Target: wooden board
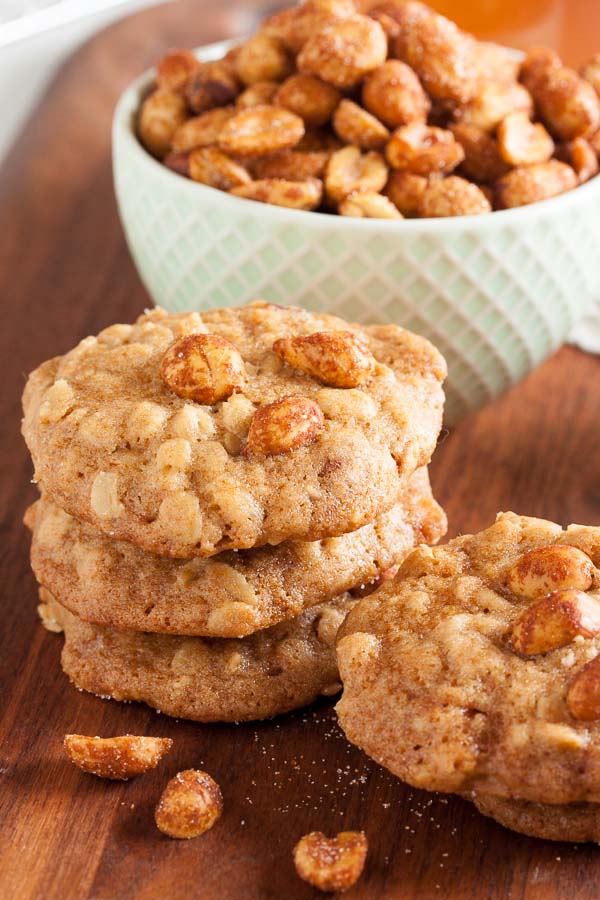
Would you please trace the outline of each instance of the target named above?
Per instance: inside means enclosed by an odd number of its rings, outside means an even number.
[[[26,372],[47,357],[65,351],[79,339],[115,321],[130,321],[148,302],[129,257],[118,220],[111,185],[109,129],[113,103],[130,78],[172,45],[202,43],[248,29],[252,25],[248,6],[221,3],[217,14],[201,2],[154,8],[111,28],[78,53],[63,69],[0,173],[0,380],[0,471],[2,634],[0,649],[0,817],[1,821],[0,896],[9,900],[212,898],[235,900],[310,898],[316,894],[296,878],[290,857],[294,842],[306,831],[364,828],[371,846],[366,874],[349,898],[587,898],[600,896],[598,848],[557,845],[516,836],[478,814],[467,802],[409,790],[346,743],[335,723],[332,704],[256,726],[202,726],[169,720],[139,706],[106,702],[75,691],[59,670],[60,637],[46,633],[35,620],[36,590],[28,565],[28,539],[20,518],[34,495],[30,464],[19,434],[19,399]],[[598,391],[600,360],[565,348],[519,387],[465,423],[442,441],[433,464],[433,484],[450,517],[451,534],[487,526],[499,509],[550,517],[560,522],[600,522]],[[62,735],[69,731],[104,735],[128,732],[172,736],[175,748],[160,770],[129,784],[103,782],[80,773],[62,757]],[[188,843],[169,841],[154,829],[152,810],[167,777],[184,767],[203,766],[221,783],[225,799],[225,816],[207,836]]]

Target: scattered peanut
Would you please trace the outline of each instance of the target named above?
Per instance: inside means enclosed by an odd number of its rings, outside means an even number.
[[[356,883],[362,873],[366,860],[368,848],[367,839],[363,832],[353,832],[341,832],[334,838],[327,838],[322,832],[313,832],[302,837],[295,847],[293,853],[296,870],[300,878],[322,891],[329,892],[346,891]]]
[[[162,758],[172,748],[172,739],[130,735],[107,738],[93,737],[74,734],[66,734],[64,740],[64,748],[70,760],[83,771],[104,778],[116,780],[126,780],[142,774],[156,767]]]
[[[189,839],[197,837],[209,830],[222,814],[223,802],[220,788],[210,775],[202,771],[190,769],[180,772],[170,780],[162,794],[155,811],[155,822],[160,831],[171,837],[181,839]]]
[[[532,604],[522,612],[513,625],[511,633],[510,644],[513,650],[524,655],[534,655],[548,652],[571,642],[576,636],[591,637],[600,633],[600,600],[575,588],[555,591]]]
[[[517,82],[510,83],[491,81],[486,81],[479,84],[477,92],[470,102],[457,110],[455,114],[457,121],[472,125],[487,131],[494,131],[503,119],[509,114],[516,111],[523,111],[530,117],[533,113],[533,99],[525,87]]]
[[[553,592],[571,588],[586,592],[592,585],[593,564],[589,557],[582,551],[571,545],[555,544],[531,550],[524,554],[512,565],[507,574],[507,586],[516,596],[531,600],[536,600]]]
[[[276,94],[279,88],[279,83],[270,81],[264,81],[262,82],[257,82],[248,87],[236,98],[235,105],[236,109],[246,109],[262,105],[271,105]]]
[[[349,332],[331,332],[317,332],[309,335],[278,339],[273,345],[273,351],[293,368],[311,376],[332,387],[345,388],[353,388],[365,384],[372,379],[375,371],[375,361],[362,337]]]
[[[569,711],[574,718],[584,721],[592,721],[600,718],[600,656],[596,656],[579,671],[572,680],[567,692],[566,700]]]
[[[235,347],[230,342],[218,335],[212,334],[190,334],[177,339],[165,352],[161,365],[161,376],[166,387],[181,397],[209,405],[224,400],[243,386],[245,377],[245,367],[241,356]]]
[[[324,416],[322,410],[314,401],[302,396],[289,395],[258,409],[251,421],[244,453],[248,454],[257,453],[267,455],[275,455],[298,449],[315,441],[324,428]]]

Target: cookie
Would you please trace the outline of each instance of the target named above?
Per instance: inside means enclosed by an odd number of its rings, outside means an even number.
[[[481,813],[494,819],[506,827],[529,836],[558,841],[583,842],[600,842],[600,805],[596,803],[544,804],[501,798],[488,795],[476,795],[472,800]]]
[[[318,540],[358,529],[397,503],[411,473],[429,462],[441,425],[445,363],[435,348],[422,338],[391,324],[359,328],[334,317],[258,302],[245,307],[175,315],[156,309],[141,316],[135,325],[115,325],[83,341],[67,354],[44,363],[30,376],[25,390],[23,433],[33,457],[40,490],[58,506],[119,540],[129,540],[152,552],[177,557],[210,556],[228,549],[243,549],[290,540]]]
[[[113,541],[93,526],[75,519],[44,499],[29,509],[26,520],[33,530],[31,557],[34,574],[75,615],[88,622],[129,630],[221,637],[242,637],[299,614],[306,608],[328,601],[358,584],[369,584],[401,561],[420,542],[435,543],[445,532],[447,518],[432,496],[426,469],[420,469],[412,476],[402,502],[356,532],[317,542],[286,542],[277,546],[226,552],[217,557],[182,560],[157,556],[124,541]]]
[[[74,616],[56,601],[49,592],[41,587],[39,612],[45,626],[52,631],[64,631],[65,642],[61,659],[63,669],[75,686],[105,698],[143,702],[170,716],[206,722],[256,720],[269,718],[307,705],[319,696],[337,693],[340,688],[334,646],[336,633],[347,612],[356,601],[347,594],[304,612],[298,617],[242,639],[214,639],[138,633],[88,624]]]
[[[565,530],[551,522],[502,513],[493,526],[478,534],[462,536],[439,548],[418,547],[403,563],[395,579],[359,603],[340,631],[337,650],[344,691],[337,707],[340,722],[349,739],[398,776],[418,788],[449,792],[485,794],[546,804],[600,802],[600,527],[571,526]]]

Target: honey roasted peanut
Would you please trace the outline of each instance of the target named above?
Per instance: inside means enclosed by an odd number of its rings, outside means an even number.
[[[446,174],[451,172],[463,161],[465,154],[463,148],[456,140],[451,131],[431,126],[419,122],[396,129],[386,147],[386,159],[393,168],[427,176],[436,173]]]
[[[600,53],[583,66],[579,74],[563,65],[556,51],[535,47],[520,61],[511,49],[475,38],[418,0],[307,0],[268,17],[253,36],[228,50],[221,59],[202,63],[190,50],[173,50],[158,63],[154,92],[140,105],[137,134],[145,147],[171,171],[242,198],[304,211],[314,210],[359,218],[390,218],[464,215],[535,203],[574,188],[600,173]],[[442,186],[432,184],[453,173],[460,178]]]
[[[276,93],[274,103],[289,110],[303,119],[306,126],[313,127],[320,127],[329,122],[341,98],[340,92],[333,86],[312,75],[304,74],[295,74],[285,80]]]
[[[323,177],[329,155],[323,151],[305,152],[294,150],[287,150],[274,155],[256,160],[252,167],[253,174],[258,179],[281,179],[289,181],[304,181],[310,179]]]
[[[580,721],[592,721],[600,718],[600,656],[596,656],[577,673],[569,685],[566,698],[567,706],[572,716]]]
[[[161,159],[169,152],[173,136],[186,119],[187,111],[185,99],[179,93],[163,90],[155,90],[142,104],[138,118],[137,129],[139,138],[146,149],[154,156]]]
[[[388,60],[366,77],[362,91],[362,99],[365,106],[370,112],[391,129],[416,121],[425,122],[431,105],[429,100],[418,78],[410,67],[399,60]]]
[[[294,450],[312,443],[324,429],[324,416],[321,409],[315,402],[304,396],[289,395],[258,409],[251,420],[247,441],[244,451],[246,455],[256,453],[267,455],[276,455]]]
[[[474,184],[460,177],[452,175],[446,178],[430,181],[425,188],[421,204],[421,215],[428,217],[447,217],[465,215],[477,215],[491,212],[491,206],[488,199],[481,189]]]
[[[332,154],[327,165],[325,175],[325,187],[328,197],[336,203],[342,202],[349,194],[356,192],[379,192],[385,186],[388,176],[388,169],[382,156],[376,150],[361,154],[359,147],[348,146]]]
[[[592,85],[573,70],[564,66],[555,54],[542,49],[530,51],[523,62],[521,69],[521,79],[533,97],[543,120],[553,135],[562,140],[569,140],[595,132],[600,126],[600,100]]]
[[[186,85],[185,94],[191,110],[196,113],[201,113],[213,108],[228,105],[234,100],[240,92],[241,87],[233,66],[227,59],[217,61],[201,63]]]
[[[297,181],[288,180],[281,178],[264,178],[232,189],[230,193],[238,197],[293,209],[308,210],[316,209],[321,203],[323,190],[321,181],[315,178],[307,178]]]
[[[156,767],[162,758],[171,749],[172,739],[143,736],[127,735],[108,738],[93,737],[68,733],[64,739],[64,748],[70,760],[83,771],[104,778],[116,780],[126,780],[140,775]]]
[[[196,148],[189,154],[188,163],[190,177],[195,181],[225,191],[248,183],[252,180],[246,169],[215,147]]]
[[[526,112],[516,111],[506,116],[499,125],[497,134],[499,151],[504,161],[512,166],[528,165],[547,162],[551,157],[554,151],[554,141],[541,123],[532,123]]]
[[[160,62],[157,68],[156,84],[159,89],[175,92],[184,93],[188,82],[200,66],[198,59],[191,51],[184,49],[178,49],[167,53]]]
[[[386,196],[378,193],[370,192],[359,192],[351,195],[344,200],[338,207],[339,215],[359,218],[400,219],[402,215],[390,199]]]
[[[524,554],[512,565],[507,574],[507,586],[516,596],[531,600],[536,600],[553,592],[569,589],[587,591],[592,585],[593,564],[589,557],[581,550],[571,545],[555,544],[531,550]]]
[[[241,45],[234,61],[236,73],[241,82],[248,86],[260,82],[279,81],[289,75],[293,68],[291,60],[283,42],[278,38],[265,32],[258,32]]]
[[[167,388],[179,396],[202,404],[211,405],[225,399],[242,388],[245,378],[245,368],[241,355],[231,343],[219,335],[211,334],[190,334],[177,339],[165,352],[161,365],[161,377]]]
[[[554,592],[533,603],[519,615],[512,627],[510,641],[512,649],[524,655],[533,655],[545,653],[568,644],[577,636],[592,637],[600,633],[600,601],[595,597],[580,590],[572,589],[562,589]]]
[[[197,148],[213,146],[217,143],[219,135],[223,126],[235,113],[235,107],[220,107],[208,111],[198,116],[192,117],[179,126],[173,134],[171,141],[171,149],[175,152],[188,152]]]
[[[345,98],[338,106],[333,117],[333,127],[337,135],[348,144],[354,145],[366,150],[382,149],[389,138],[390,134],[388,130],[377,118],[354,102]]]
[[[418,216],[422,207],[423,196],[429,180],[425,177],[405,171],[393,170],[385,187],[385,193],[403,216],[410,217]]]
[[[364,340],[358,335],[348,332],[336,332],[332,331],[279,339],[273,345],[273,351],[293,368],[311,376],[332,387],[345,388],[354,388],[368,383],[373,377],[375,370],[375,361]]]
[[[298,69],[301,73],[314,75],[339,89],[349,89],[354,87],[369,73],[384,63],[387,55],[387,38],[379,23],[369,17],[355,14],[331,24],[312,34],[305,43],[297,58]]]
[[[242,110],[225,123],[219,135],[218,143],[220,148],[226,152],[241,156],[263,156],[294,147],[304,135],[304,125],[302,119],[288,110],[273,105],[264,105]]]
[[[180,772],[170,780],[162,794],[155,811],[155,821],[159,830],[170,837],[181,839],[190,839],[200,836],[211,828],[222,814],[223,802],[220,788],[210,775],[202,771],[190,769]]]
[[[470,37],[459,30],[457,26],[422,3],[409,0],[398,5],[393,15],[399,25],[399,32],[393,43],[394,55],[408,64],[417,74],[425,89],[433,98],[464,103],[476,93],[478,71],[473,50],[473,42]]]
[[[557,160],[553,159],[547,162],[534,165],[513,168],[496,183],[496,197],[499,208],[508,208],[520,206],[545,200],[576,187],[578,182],[576,174],[571,167]]]
[[[356,883],[363,871],[368,851],[367,840],[363,832],[348,831],[339,833],[335,838],[327,838],[322,832],[313,832],[302,837],[295,847],[293,853],[295,867],[300,878],[323,892],[343,892],[349,889]]]

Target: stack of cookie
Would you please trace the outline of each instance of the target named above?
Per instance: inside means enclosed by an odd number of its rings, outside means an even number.
[[[103,696],[145,702],[171,715],[210,722],[265,718],[302,706],[339,688],[334,642],[338,627],[359,596],[388,575],[418,542],[435,543],[445,532],[445,515],[432,496],[426,469],[441,427],[445,365],[438,352],[425,340],[395,326],[356,327],[334,317],[257,302],[242,308],[173,315],[157,309],[142,315],[134,325],[115,325],[40,366],[29,378],[24,397],[24,435],[33,457],[41,497],[25,517],[33,533],[32,565],[41,587],[41,617],[48,628],[65,632],[62,666],[76,686]]]
[[[565,530],[552,522],[505,513],[489,528],[476,535],[464,535],[439,548],[419,547],[403,564],[395,579],[352,610],[338,635],[338,658],[345,691],[336,709],[347,737],[409,784],[429,790],[457,793],[472,801],[480,811],[519,832],[554,840],[600,841],[600,527],[571,525]]]

